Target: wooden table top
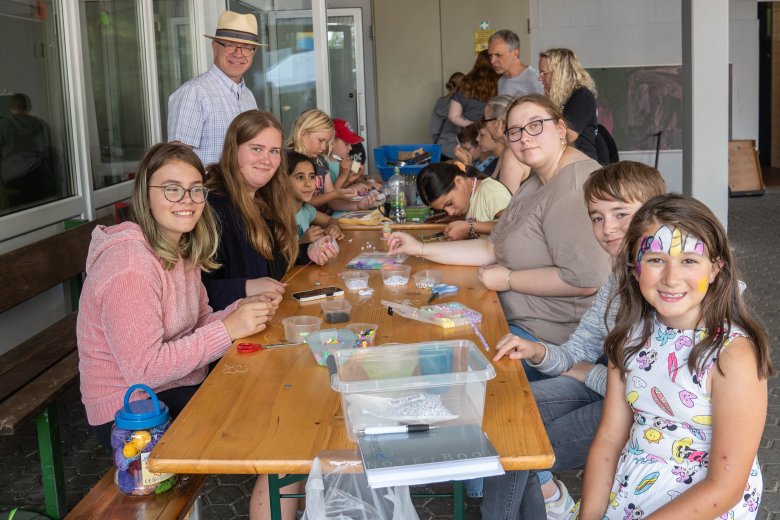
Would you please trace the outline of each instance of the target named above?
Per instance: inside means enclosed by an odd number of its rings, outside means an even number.
[[[308,473],[313,459],[324,450],[353,450],[357,447],[346,435],[340,394],[331,389],[327,367],[317,366],[307,344],[241,355],[237,353],[235,342],[151,454],[148,465],[152,471],[222,474]],[[483,428],[498,452],[504,469],[538,469],[552,466],[554,455],[520,363],[503,359],[493,363],[498,376],[487,384]],[[393,342],[410,343],[433,339],[469,339],[482,348],[475,333],[469,329],[445,329],[387,313],[380,300],[409,300],[415,307],[425,304],[429,294],[416,288],[412,279],[408,285],[398,288],[384,287],[379,271],[370,271],[369,283],[375,294],[361,298],[356,291],[345,291],[345,297],[353,304],[351,322],[378,323],[376,344]],[[380,250],[387,249],[378,231],[355,231],[340,242],[341,250],[338,259],[325,266],[294,266],[284,300],[268,328],[247,340],[265,343],[285,340],[281,318],[296,315],[322,316],[320,302],[298,303],[289,296],[292,292],[333,285],[345,287],[338,273],[370,243]],[[414,272],[422,268],[434,268],[444,272],[443,282],[460,286],[458,295],[442,297],[442,301],[456,300],[483,313],[482,332],[491,347],[490,358],[495,344],[509,330],[496,293],[485,289],[478,280],[475,267],[441,266],[411,256],[406,262]]]

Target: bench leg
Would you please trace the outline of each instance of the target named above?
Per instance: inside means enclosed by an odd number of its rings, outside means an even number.
[[[454,481],[453,484],[454,516],[454,520],[464,520],[465,516],[465,481]]]
[[[48,516],[54,519],[62,518],[65,513],[65,492],[63,464],[62,464],[60,439],[57,418],[56,403],[52,403],[42,412],[38,416],[36,420],[37,426],[38,441],[44,491],[45,511]]]

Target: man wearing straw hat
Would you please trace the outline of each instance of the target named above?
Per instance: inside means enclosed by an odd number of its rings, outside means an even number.
[[[235,117],[245,111],[257,108],[256,99],[243,80],[243,76],[252,64],[254,54],[259,45],[257,21],[254,15],[226,11],[221,14],[215,35],[204,35],[212,40],[214,62],[208,71],[188,81],[170,95],[168,105],[168,140],[179,141],[192,147],[205,165],[219,161],[227,128]]]

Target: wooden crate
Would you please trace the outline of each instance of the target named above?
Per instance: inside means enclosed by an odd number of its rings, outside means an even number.
[[[728,167],[728,178],[729,192],[731,196],[763,195],[765,191],[765,187],[763,182],[759,160],[754,140],[736,140],[729,142]]]

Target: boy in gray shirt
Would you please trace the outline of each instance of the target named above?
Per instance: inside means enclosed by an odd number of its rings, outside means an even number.
[[[528,364],[550,378],[530,384],[557,460],[551,470],[561,471],[583,466],[600,417],[606,386],[607,367],[597,361],[602,357],[604,342],[617,312],[619,301],[612,299],[617,289],[614,273],[600,288],[590,308],[584,314],[574,333],[561,345],[530,341],[511,334],[506,335],[496,346],[496,361],[506,356],[510,359],[525,359]],[[666,191],[665,183],[657,169],[632,161],[622,161],[604,167],[592,173],[584,186],[584,196],[595,237],[602,248],[615,258],[621,251],[623,237],[633,215],[645,201]],[[553,479],[550,472],[509,471],[505,476],[486,478],[484,496],[481,508],[483,518],[499,519],[530,518],[565,519],[575,504],[562,482]]]

